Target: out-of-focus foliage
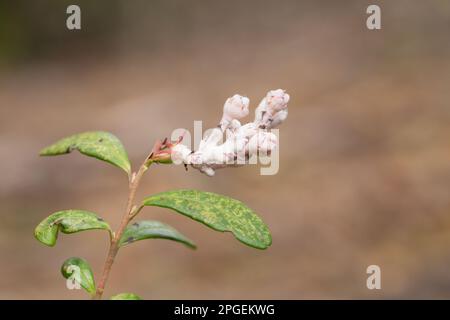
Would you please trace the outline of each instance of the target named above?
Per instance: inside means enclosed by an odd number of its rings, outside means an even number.
[[[120,23],[120,0],[115,0],[97,3],[87,0],[75,1],[82,9],[83,32],[68,32],[66,25],[67,16],[66,11],[67,7],[75,2],[68,0],[53,1],[49,0],[32,1],[20,0],[17,1],[0,1],[0,63],[3,62],[3,66],[50,57],[60,58],[65,55],[68,59],[81,47],[94,47],[98,45],[104,45],[111,46],[114,40],[115,33]]]

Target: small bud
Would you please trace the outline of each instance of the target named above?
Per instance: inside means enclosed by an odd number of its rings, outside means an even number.
[[[147,160],[147,167],[152,163],[169,164],[173,163],[172,158],[172,153],[173,149],[177,146],[181,146],[180,144],[183,139],[184,134],[179,137],[177,141],[170,142],[166,137],[163,141],[157,140],[154,145],[152,151]],[[187,147],[185,148],[190,150]],[[178,160],[177,156],[176,157]]]

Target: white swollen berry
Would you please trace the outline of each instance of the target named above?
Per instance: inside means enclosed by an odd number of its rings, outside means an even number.
[[[246,117],[249,113],[249,98],[235,94],[235,95],[227,99],[224,105],[223,110],[223,116],[220,122],[220,127],[221,125],[222,130],[226,129],[233,119],[240,119]]]
[[[181,144],[171,144],[171,156],[173,162],[189,165],[210,176],[214,175],[216,169],[248,163],[251,157],[258,154],[269,155],[278,145],[278,139],[276,135],[268,130],[280,124],[287,118],[288,114],[287,104],[290,98],[288,94],[282,89],[270,90],[261,102],[255,112],[255,121],[242,125],[238,120],[248,115],[249,111],[249,99],[237,94],[227,99],[224,105],[222,118],[219,127],[212,130],[210,134],[201,141],[198,150],[194,152],[187,147]],[[224,134],[227,139],[223,142]]]

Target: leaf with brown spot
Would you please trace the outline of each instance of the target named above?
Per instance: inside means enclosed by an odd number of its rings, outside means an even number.
[[[131,225],[127,226],[119,242],[119,247],[141,240],[148,239],[166,239],[176,241],[182,243],[191,248],[195,249],[196,247],[194,243],[189,239],[172,227],[168,225],[158,221],[145,220],[147,221],[143,221],[137,222]]]
[[[110,226],[95,214],[91,212],[82,210],[64,210],[52,214],[43,220],[35,229],[35,237],[42,243],[49,246],[54,246],[56,243],[58,231],[68,234],[87,230],[98,229],[108,230],[111,234]]]
[[[65,279],[69,279],[70,278],[75,280],[80,282],[79,283],[86,291],[92,295],[94,295],[96,291],[96,288],[93,273],[91,268],[87,261],[81,258],[77,257],[73,257],[66,260],[61,267],[61,272]]]
[[[215,230],[232,232],[237,239],[247,245],[259,249],[266,249],[271,245],[272,241],[271,235],[268,228],[256,213],[240,201],[221,195],[209,192],[205,192],[196,190],[176,190],[157,194],[144,199],[143,206],[157,206],[172,209],[179,213],[198,221]]]
[[[131,171],[131,166],[126,152],[124,147],[118,138],[109,132],[97,131],[99,132],[86,132],[77,134],[64,138],[49,146],[40,151],[40,156],[52,156],[66,154],[76,150],[85,155],[105,161],[114,165],[124,170],[129,175]]]

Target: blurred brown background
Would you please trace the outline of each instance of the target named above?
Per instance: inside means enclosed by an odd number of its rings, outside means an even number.
[[[61,137],[86,130],[110,130],[123,141],[135,166],[146,156],[156,138],[163,138],[179,127],[192,130],[194,120],[203,120],[206,127],[216,126],[225,99],[236,92],[250,97],[252,112],[268,89],[285,88],[291,96],[289,119],[281,126],[280,169],[276,176],[261,176],[257,166],[218,171],[214,178],[177,166],[152,167],[142,184],[138,197],[175,188],[194,188],[221,193],[244,201],[261,215],[273,233],[273,245],[265,252],[243,246],[229,234],[220,234],[173,212],[158,208],[145,208],[140,217],[168,222],[198,243],[197,252],[167,240],[141,241],[120,251],[104,296],[130,291],[149,299],[287,298],[450,298],[450,89],[450,1],[443,1],[162,1],[38,1],[0,1],[0,299],[72,299],[87,298],[83,291],[68,291],[58,268],[70,255],[87,258],[98,277],[107,251],[107,234],[94,231],[60,236],[54,249],[41,245],[32,237],[35,226],[50,213],[74,207],[98,212],[116,228],[125,208],[128,181],[119,169],[76,153],[62,157],[38,158],[38,150]],[[82,7],[82,31],[66,30],[66,6],[77,3]],[[367,5],[378,4],[382,10],[382,31],[368,31],[365,25]],[[375,263],[382,269],[382,291],[366,289],[366,268]]]

